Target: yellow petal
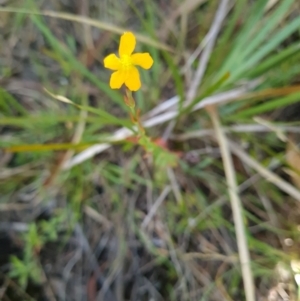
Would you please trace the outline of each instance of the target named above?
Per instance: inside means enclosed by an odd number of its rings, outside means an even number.
[[[131,55],[134,49],[136,44],[136,40],[134,35],[130,32],[126,32],[121,36],[119,48],[119,53],[120,57],[124,55]]]
[[[116,71],[112,73],[110,80],[110,87],[113,89],[118,89],[122,86],[125,81],[125,79],[126,77],[124,72],[122,71]]]
[[[140,89],[141,85],[141,83],[138,69],[136,67],[132,67],[128,72],[125,80],[125,84],[129,90],[134,91],[136,91]]]
[[[104,67],[112,70],[118,70],[120,67],[120,60],[115,54],[111,54],[107,56],[104,59]]]
[[[135,65],[137,65],[145,69],[149,69],[151,68],[153,64],[153,60],[149,53],[136,53],[132,55],[131,54],[132,63]]]

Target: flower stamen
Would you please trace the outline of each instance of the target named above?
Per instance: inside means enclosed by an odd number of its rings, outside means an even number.
[[[121,59],[121,64],[124,71],[127,71],[132,67],[133,63],[132,65],[132,60],[130,56],[128,55],[123,55],[122,57],[121,55],[120,61]]]

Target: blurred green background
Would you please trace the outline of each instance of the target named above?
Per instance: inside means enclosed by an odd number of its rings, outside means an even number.
[[[0,300],[95,301],[159,301],[250,300],[245,292],[237,246],[244,238],[251,258],[250,266],[254,283],[255,300],[298,300],[300,229],[300,150],[300,4],[298,0],[156,0],[0,0]],[[171,156],[176,155],[177,163],[173,167],[158,161],[129,139],[130,116],[123,100],[124,90],[111,90],[108,84],[111,72],[103,67],[103,58],[110,53],[117,53],[120,35],[125,31],[133,31],[137,38],[136,52],[150,52],[155,62],[150,71],[141,71],[142,87],[134,96],[148,135],[165,146]],[[232,156],[231,167],[236,175],[240,203],[239,213],[245,228],[242,239],[233,218],[227,171],[223,159],[217,132],[222,132]],[[219,125],[212,122],[208,104],[218,112]],[[76,105],[60,101],[52,95],[68,98]]]

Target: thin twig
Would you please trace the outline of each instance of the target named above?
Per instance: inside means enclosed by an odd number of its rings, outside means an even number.
[[[267,125],[253,124],[238,124],[240,125],[235,125],[228,127],[222,127],[223,132],[225,133],[236,132],[240,133],[244,133],[248,132],[253,133],[258,132],[256,133],[265,132],[273,132],[274,130],[275,129],[265,126]],[[171,136],[172,140],[180,141],[184,141],[189,139],[210,136],[214,134],[214,130],[212,129],[202,129],[200,130],[196,130],[181,134],[176,134]],[[276,126],[276,133],[278,133],[278,131],[285,132],[296,133],[300,133],[300,127],[298,126]]]
[[[214,106],[207,108],[213,123],[217,138],[219,144],[223,162],[231,205],[232,209],[235,229],[237,240],[238,249],[241,266],[243,280],[246,299],[246,301],[255,301],[255,290],[254,286],[253,277],[250,264],[250,258],[249,251],[246,238],[244,222],[243,221],[243,210],[242,206],[241,201],[238,194],[238,189],[235,172],[232,159],[225,134],[223,133],[218,114]]]
[[[92,251],[89,243],[86,237],[83,232],[81,226],[77,223],[75,227],[75,231],[76,235],[77,236],[84,253],[88,256],[87,257],[90,267],[93,271],[95,275],[97,280],[101,285],[103,287],[104,282],[105,283],[106,279],[102,274],[98,266],[97,258],[96,257]],[[107,288],[106,291],[105,297],[102,298],[102,300],[117,301],[117,300],[114,293],[112,292],[110,288]]]
[[[225,17],[227,12],[228,0],[223,0],[220,4],[216,13],[214,20],[210,29],[207,35],[207,40],[209,37],[209,40],[199,60],[199,65],[195,73],[194,78],[191,84],[187,94],[187,101],[189,105],[195,97],[197,93],[198,88],[201,83],[203,77],[206,70],[207,66],[209,60],[217,37],[220,31],[222,23]]]
[[[234,262],[238,261],[238,259],[236,255],[233,255],[229,256],[221,254],[215,253],[210,253],[192,252],[187,252],[189,253],[184,253],[182,256],[184,260],[190,261],[195,259],[212,260],[219,260],[225,262]]]
[[[242,161],[255,170],[260,174],[268,181],[272,183],[285,192],[289,195],[296,199],[298,201],[300,201],[300,191],[290,184],[282,179],[274,173],[269,170],[252,158],[247,154],[235,143],[229,140],[228,139],[229,146],[231,151],[242,160]]]
[[[212,24],[210,29],[203,41],[201,41],[200,45],[206,44],[202,54],[199,60],[199,64],[194,76],[193,80],[187,92],[186,97],[186,104],[187,106],[191,104],[197,93],[199,87],[201,83],[206,70],[207,66],[209,60],[217,37],[220,31],[222,23],[225,17],[227,12],[228,0],[222,0],[219,6]],[[176,124],[176,120],[173,120],[167,127],[163,135],[163,139],[167,140],[171,134]]]
[[[174,11],[173,9],[171,14],[167,16],[164,16],[166,21],[164,23],[162,27],[162,29],[159,33],[159,36],[160,40],[164,41],[170,31],[175,31],[177,18],[184,14],[188,14],[207,1],[208,0],[185,0],[187,1],[182,1],[181,5],[176,9]]]
[[[171,188],[170,186],[166,186],[159,197],[158,197],[156,201],[147,215],[144,219],[141,226],[142,229],[146,228],[151,220],[155,214],[159,207],[165,199],[171,190]]]
[[[173,192],[178,205],[182,205],[183,199],[183,198],[180,191],[179,185],[175,176],[173,169],[169,167],[168,169],[167,167],[167,174],[170,181]]]
[[[57,301],[57,299],[54,292],[53,288],[50,281],[49,280],[43,268],[43,267],[39,260],[38,263],[40,270],[40,275],[42,283],[44,286],[44,291],[46,296],[49,301]]]
[[[183,66],[183,71],[186,72],[188,68],[190,68],[202,51],[204,49],[211,38],[211,37],[215,35],[215,34],[212,30],[208,32],[208,33],[203,39],[196,49],[189,57],[184,67]],[[234,1],[229,4],[231,6],[227,8],[227,12],[225,13],[229,12],[234,5]]]
[[[104,226],[106,230],[107,229],[110,229],[112,227],[112,223],[103,215],[101,214],[91,207],[86,205],[85,207],[84,205],[84,210],[85,214],[86,214],[92,219],[98,223]]]
[[[44,185],[48,187],[50,187],[56,179],[65,163],[66,162],[72,157],[74,153],[74,149],[69,149],[63,154],[58,163],[53,169],[50,173],[49,177],[45,180]],[[80,110],[80,119],[75,130],[75,132],[72,138],[71,143],[72,143],[76,144],[80,142],[85,129],[86,123],[87,111],[82,110],[81,112]]]

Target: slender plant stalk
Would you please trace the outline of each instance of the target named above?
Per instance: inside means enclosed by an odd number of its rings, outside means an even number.
[[[273,172],[269,170],[255,160],[243,151],[239,146],[232,142],[233,141],[228,140],[228,143],[230,148],[232,152],[233,153],[238,157],[246,164],[255,170],[268,181],[272,183],[278,187],[280,189],[292,197],[296,199],[294,200],[300,201],[300,191],[295,187],[289,183],[285,181],[280,177]]]
[[[211,117],[216,134],[217,139],[219,144],[220,150],[222,157],[229,194],[233,215],[235,229],[237,240],[238,250],[241,267],[245,293],[246,297],[246,301],[255,301],[255,292],[252,271],[251,271],[249,251],[246,238],[244,222],[243,221],[243,210],[242,206],[241,201],[238,194],[238,189],[235,172],[232,159],[226,137],[222,129],[219,118],[217,110],[214,106],[207,107],[207,110]]]

